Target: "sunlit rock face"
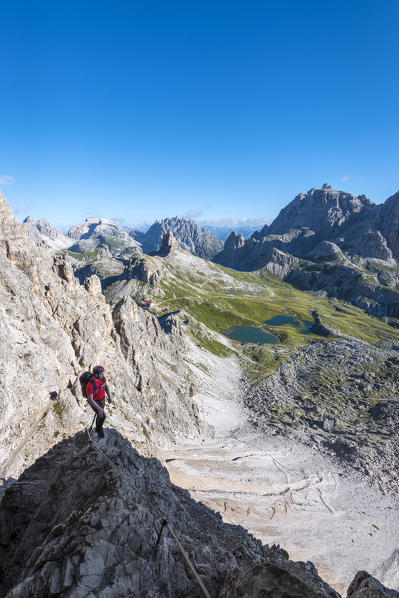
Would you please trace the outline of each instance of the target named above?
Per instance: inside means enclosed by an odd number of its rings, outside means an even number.
[[[115,405],[108,410],[108,421],[123,431],[127,437],[149,454],[155,444],[178,437],[198,436],[200,425],[196,406],[190,395],[191,377],[180,355],[180,344],[161,328],[157,318],[130,299],[122,300],[113,309],[106,303],[98,276],[90,276],[82,286],[75,276],[68,256],[55,254],[51,247],[31,235],[32,225],[28,223],[21,224],[14,217],[4,197],[0,196],[0,383],[0,464],[4,475],[16,475],[58,440],[84,427],[92,416],[81,394],[78,375],[97,364],[104,365],[111,392],[116,398]],[[58,394],[58,401],[52,401],[49,394],[55,390]]]

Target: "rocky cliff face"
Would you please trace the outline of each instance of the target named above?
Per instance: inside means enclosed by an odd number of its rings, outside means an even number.
[[[391,249],[394,256],[398,259],[399,257],[399,237],[398,233],[399,229],[399,192],[398,192],[387,200],[381,210],[380,225],[381,230],[388,245]]]
[[[0,507],[0,525],[2,541],[0,548],[0,597],[21,598],[57,595],[75,598],[93,596],[113,598],[130,595],[172,598],[202,597],[203,593],[188,568],[177,545],[167,527],[159,537],[163,516],[170,524],[212,597],[228,598],[276,595],[301,598],[339,598],[339,594],[321,580],[313,564],[290,561],[284,550],[260,544],[241,527],[224,524],[219,515],[190,498],[189,493],[171,484],[167,473],[157,460],[141,457],[117,431],[107,430],[105,439],[98,443],[98,448],[105,452],[112,464],[99,452],[90,447],[84,432],[61,442],[23,473],[18,481],[8,481]],[[365,595],[355,591],[357,587],[384,587],[365,573],[351,585],[351,597]],[[368,596],[399,596],[396,592],[378,594],[369,592]]]
[[[82,371],[100,363],[104,364],[115,403],[108,411],[109,421],[120,428],[131,439],[149,453],[153,442],[161,443],[174,437],[196,435],[199,427],[197,411],[190,396],[191,377],[179,358],[179,337],[166,334],[155,317],[140,308],[130,298],[122,299],[113,310],[105,301],[99,280],[95,275],[86,280],[83,287],[75,277],[68,257],[56,255],[46,244],[31,241],[29,224],[21,224],[14,218],[4,197],[0,197],[0,382],[3,389],[1,396],[0,438],[2,475],[16,474],[57,440],[82,428],[92,416],[82,397],[77,379]],[[50,399],[51,391],[57,391],[59,395],[57,402]]]
[[[155,252],[160,249],[164,233],[171,232],[182,248],[200,257],[207,259],[212,259],[223,247],[223,243],[215,237],[205,228],[201,228],[192,220],[187,220],[178,217],[174,217],[155,222],[146,233],[142,233],[138,236],[133,231],[133,234],[141,243],[144,252],[149,253]]]

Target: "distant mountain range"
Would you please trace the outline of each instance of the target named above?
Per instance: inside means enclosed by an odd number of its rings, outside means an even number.
[[[216,237],[224,242],[233,231],[245,237],[249,237],[255,232],[261,229],[265,224],[266,219],[250,218],[228,218],[224,219],[204,220],[197,221],[198,225],[207,229]]]
[[[224,244],[206,228],[200,227],[196,221],[178,217],[161,219],[152,224],[146,232],[135,230],[128,231],[116,222],[107,218],[88,219],[82,224],[70,227],[67,237],[52,227],[43,219],[36,222],[29,217],[25,222],[31,225],[31,234],[39,240],[45,240],[55,248],[68,248],[73,252],[86,253],[102,248],[102,264],[106,264],[106,270],[116,276],[122,268],[115,260],[129,258],[139,252],[153,254],[160,249],[164,235],[170,232],[181,248],[197,256],[237,270],[251,271],[264,269],[304,290],[349,301],[374,315],[387,318],[392,325],[399,326],[399,192],[392,196],[384,204],[376,205],[364,195],[354,196],[347,192],[333,189],[325,183],[321,189],[312,188],[306,193],[300,193],[284,208],[270,225],[266,224],[247,238],[239,232],[244,227],[248,233],[256,224],[250,219],[245,222],[237,220],[238,230],[230,233]],[[222,220],[211,228],[222,238],[228,228]]]

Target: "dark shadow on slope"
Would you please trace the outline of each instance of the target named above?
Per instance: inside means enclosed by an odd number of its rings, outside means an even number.
[[[159,547],[155,548],[162,520],[147,504],[150,500],[173,527],[212,596],[217,597],[231,571],[245,574],[258,563],[272,563],[303,580],[309,589],[323,587],[321,596],[335,597],[339,596],[314,573],[301,564],[289,561],[285,552],[276,547],[263,546],[241,527],[223,523],[220,515],[190,497],[188,492],[171,484],[167,471],[157,459],[142,457],[121,434],[113,429],[107,429],[104,440],[94,440],[112,461],[113,465],[89,445],[86,433],[82,432],[60,442],[28,468],[5,492],[0,507],[0,527],[1,531],[0,562],[1,571],[0,596],[4,597],[10,589],[20,584],[12,595],[20,597],[54,595],[71,596],[84,591],[98,595],[104,590],[107,595],[147,595],[180,598],[188,596],[198,598],[203,595],[168,530],[164,531]],[[146,501],[121,477],[121,471],[144,496]]]

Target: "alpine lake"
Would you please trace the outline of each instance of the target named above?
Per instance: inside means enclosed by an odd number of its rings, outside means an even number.
[[[231,328],[226,334],[227,337],[233,340],[243,343],[268,344],[275,344],[281,341],[279,337],[259,327],[249,326],[237,326]],[[276,327],[290,326],[298,329],[299,332],[303,334],[312,334],[313,321],[304,320],[295,316],[283,315],[278,315],[264,322],[267,326]]]

